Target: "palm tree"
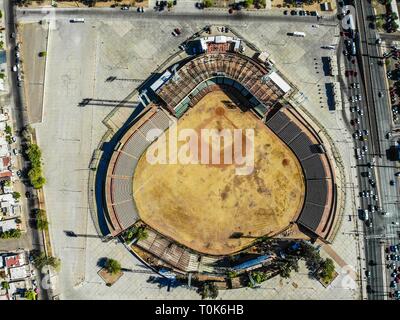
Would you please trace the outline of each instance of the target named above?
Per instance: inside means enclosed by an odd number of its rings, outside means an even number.
[[[121,271],[121,267],[120,263],[116,260],[112,259],[107,259],[105,266],[106,270],[111,274],[117,274]]]

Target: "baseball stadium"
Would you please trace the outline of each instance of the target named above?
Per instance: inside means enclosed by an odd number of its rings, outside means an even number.
[[[104,186],[104,212],[111,236],[118,236],[135,226],[146,227],[147,237],[133,243],[132,249],[151,265],[163,266],[179,272],[210,272],[207,262],[248,250],[256,240],[262,237],[329,241],[333,231],[336,208],[336,195],[335,172],[322,139],[301,113],[287,102],[294,89],[278,70],[266,52],[257,52],[248,47],[246,42],[233,34],[223,35],[217,33],[191,39],[186,45],[187,56],[161,71],[141,93],[144,109],[120,136],[108,163]],[[237,175],[238,163],[149,163],[147,153],[162,137],[167,146],[171,145],[171,130],[181,131],[189,128],[200,135],[203,129],[218,130],[253,129],[254,166],[250,174]],[[241,143],[250,143],[243,134]],[[188,141],[178,141],[178,147],[182,146]]]

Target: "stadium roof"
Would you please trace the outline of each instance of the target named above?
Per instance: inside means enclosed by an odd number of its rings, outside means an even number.
[[[269,76],[270,79],[285,93],[287,93],[291,88],[289,84],[285,81],[283,80],[281,76],[279,76],[276,72],[272,72]]]

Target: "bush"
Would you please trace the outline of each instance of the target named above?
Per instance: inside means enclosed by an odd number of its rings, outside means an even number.
[[[38,56],[39,54],[39,57],[46,57],[47,56],[47,52],[45,51],[41,51],[43,52],[39,52]]]

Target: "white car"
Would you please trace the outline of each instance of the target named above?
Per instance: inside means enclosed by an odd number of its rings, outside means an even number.
[[[12,69],[13,72],[17,72],[18,68],[17,65],[14,65]]]
[[[400,223],[395,221],[393,221],[392,224],[398,226],[400,225]]]
[[[17,149],[16,148],[14,149],[13,150],[14,155],[18,155],[19,153]]]

